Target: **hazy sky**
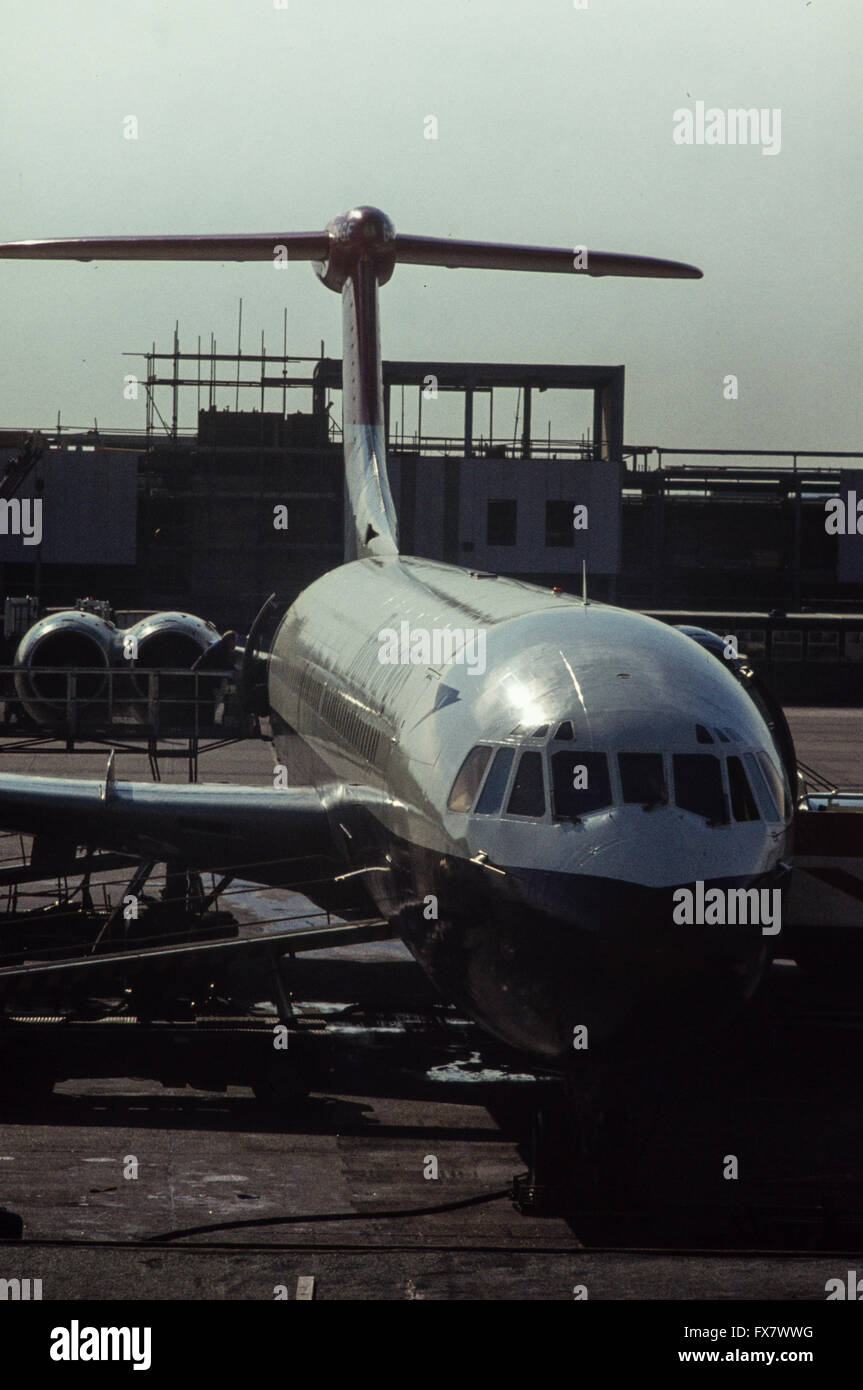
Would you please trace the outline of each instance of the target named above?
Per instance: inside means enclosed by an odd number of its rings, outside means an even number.
[[[703,282],[600,280],[402,267],[381,295],[385,357],[626,364],[626,441],[700,447],[863,448],[861,425],[861,0],[396,0],[213,0],[29,0],[4,13],[0,57],[0,237],[313,230],[357,202],[380,205],[403,231],[663,255],[700,264]],[[244,347],[281,347],[283,306],[288,308],[289,351],[340,354],[339,300],[317,282],[309,266],[28,263],[1,263],[0,427],[67,424],[139,428],[144,404],[123,400],[124,351],[170,344],[175,318],[186,349],[214,331],[225,350],[235,345],[238,298],[244,297]],[[781,121],[778,153],[757,144],[675,144],[675,111],[762,107]],[[723,377],[737,375],[739,400],[723,400]],[[124,120],[137,117],[138,140],[124,139]],[[438,121],[438,139],[423,138],[430,114]]]

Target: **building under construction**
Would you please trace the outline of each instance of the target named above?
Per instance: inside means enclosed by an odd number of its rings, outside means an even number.
[[[434,362],[384,362],[385,400],[390,478],[404,551],[579,592],[585,575],[592,596],[651,611],[674,610],[685,615],[750,613],[747,626],[764,660],[790,668],[803,661],[855,663],[863,656],[862,571],[853,537],[827,534],[824,502],[854,486],[856,453],[682,450],[625,443],[623,367]],[[269,593],[286,602],[345,556],[340,418],[341,362],[333,359],[258,353],[182,352],[176,334],[172,351],[143,353],[144,429],[120,433],[45,431],[36,446],[22,434],[0,434],[5,468],[0,498],[43,503],[43,526],[38,543],[13,533],[0,536],[3,597],[34,596],[40,609],[66,606],[97,588],[116,610],[180,609],[202,614],[219,626],[246,630]],[[563,403],[563,431],[536,428],[537,401],[548,391]],[[836,636],[811,641],[804,612],[827,607],[837,618],[817,627]],[[439,400],[446,400],[447,432],[440,432]],[[193,412],[195,426],[179,425]]]

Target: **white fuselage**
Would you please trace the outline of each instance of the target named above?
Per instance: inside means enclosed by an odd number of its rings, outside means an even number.
[[[647,959],[644,985],[651,990],[720,964],[747,991],[766,958],[765,941],[752,931],[682,929],[671,924],[671,891],[698,882],[739,887],[778,880],[786,857],[790,812],[759,770],[768,758],[776,786],[783,778],[780,756],[763,717],[729,670],[688,637],[641,615],[432,562],[394,557],[359,560],[325,575],[298,597],[278,632],[270,660],[270,701],[277,725],[293,728],[313,755],[318,786],[334,782],[376,789],[373,829],[345,837],[346,852],[357,867],[369,867],[369,888],[434,978],[504,1039],[544,1053],[562,1054],[571,1020],[589,1012],[597,1032],[610,1041],[638,1006],[635,975]],[[534,989],[512,1010],[512,985],[497,948],[530,964],[533,932],[536,970],[573,971],[574,1010],[545,1029],[537,1023]],[[667,795],[645,803],[625,800],[620,755],[658,754]],[[694,811],[673,793],[681,769],[705,767],[691,758],[708,758],[726,813]],[[567,810],[565,778],[573,768],[608,770],[604,804],[576,815]],[[758,813],[740,821],[730,812],[729,757],[745,767]],[[521,754],[536,752],[541,802],[512,810]],[[489,749],[480,781],[453,802],[452,787],[472,748]],[[491,812],[483,810],[480,790],[502,748],[509,773]],[[623,997],[613,999],[614,942],[618,943]],[[597,1007],[590,1007],[591,967],[598,980]],[[555,940],[546,960],[543,926]],[[567,994],[558,978],[554,998]]]

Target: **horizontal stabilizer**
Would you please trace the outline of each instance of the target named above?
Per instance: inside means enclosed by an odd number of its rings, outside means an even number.
[[[326,261],[332,248],[331,233],[325,232],[157,236],[85,237],[0,243],[0,259],[32,259],[192,261]],[[444,267],[583,274],[596,277],[607,276],[698,279],[703,275],[697,267],[672,260],[618,253],[592,251],[581,248],[551,248],[396,234],[395,259],[397,263]]]
[[[85,237],[0,243],[0,259],[70,259],[82,261],[107,260],[198,261],[277,261],[283,259],[302,261],[318,261],[328,256],[329,234],[324,231],[313,233],[283,233],[240,235],[222,234],[210,235]]]
[[[694,266],[671,260],[627,254],[591,251],[583,248],[551,248],[415,236],[398,234],[396,238],[396,259],[398,263],[451,268],[496,269],[516,271],[584,274],[592,276],[617,276],[663,278],[702,278],[702,272]]]

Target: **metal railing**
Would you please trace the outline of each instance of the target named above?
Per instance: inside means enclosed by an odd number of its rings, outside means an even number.
[[[4,712],[0,728],[0,754],[31,753],[57,753],[58,742],[67,753],[89,753],[99,746],[148,756],[153,780],[161,780],[160,759],[187,759],[190,781],[197,781],[198,755],[247,738],[262,738],[258,719],[244,710],[237,693],[235,672],[168,668],[146,669],[129,666],[118,668],[70,667],[0,667],[0,702]]]

